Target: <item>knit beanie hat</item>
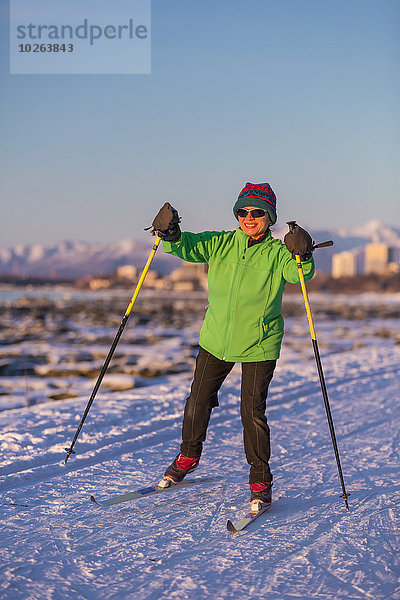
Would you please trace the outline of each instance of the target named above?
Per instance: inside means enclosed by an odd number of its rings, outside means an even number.
[[[234,215],[238,220],[237,209],[252,206],[266,210],[270,216],[272,224],[275,224],[277,219],[276,206],[276,197],[272,189],[268,183],[263,183],[255,184],[247,182],[245,186],[240,193],[236,202],[233,208]]]

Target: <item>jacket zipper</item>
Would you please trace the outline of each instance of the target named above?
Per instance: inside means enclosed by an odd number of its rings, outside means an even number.
[[[233,322],[232,316],[233,310],[232,308],[234,304],[234,300],[236,296],[239,283],[240,276],[242,272],[243,268],[243,264],[239,263],[237,266],[234,284],[232,290],[231,298],[229,306],[227,313],[229,316],[228,326],[226,331],[224,348],[223,349],[223,360],[227,359],[226,358],[226,352],[228,345],[230,339]],[[245,259],[245,253],[247,248],[245,247],[242,255],[242,259]]]

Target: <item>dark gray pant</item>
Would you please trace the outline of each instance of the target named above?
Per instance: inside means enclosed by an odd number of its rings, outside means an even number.
[[[247,461],[250,466],[249,483],[272,481],[272,475],[269,467],[270,451],[270,431],[265,414],[268,389],[276,364],[276,359],[258,362],[242,362],[241,403],[241,416],[243,427],[244,447]],[[190,394],[186,401],[182,432],[181,454],[191,458],[196,458],[201,455],[203,443],[206,438],[207,429],[212,409],[218,405],[218,392],[223,382],[236,363],[220,360],[200,347]]]

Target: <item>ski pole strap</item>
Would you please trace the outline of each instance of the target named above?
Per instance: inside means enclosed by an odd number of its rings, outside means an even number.
[[[126,310],[125,316],[128,317],[132,309],[141,288],[150,266],[161,240],[162,239],[157,235],[156,239],[145,266],[140,277],[134,293]]]
[[[303,295],[306,312],[307,317],[308,321],[312,340],[316,340],[316,335],[313,322],[310,305],[308,299],[308,295],[305,283],[304,275],[301,263],[300,255],[295,255],[296,264],[297,264],[300,282]]]

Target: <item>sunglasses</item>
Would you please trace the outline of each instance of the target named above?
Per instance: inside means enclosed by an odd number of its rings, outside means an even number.
[[[255,218],[260,218],[265,216],[266,212],[264,209],[257,209],[259,208],[248,210],[243,208],[239,208],[238,210],[237,208],[237,215],[242,218],[245,218],[250,213],[251,217],[257,219]]]

